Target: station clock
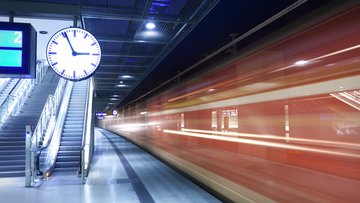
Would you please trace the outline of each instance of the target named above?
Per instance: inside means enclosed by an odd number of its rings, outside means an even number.
[[[52,69],[60,76],[66,79],[73,81],[78,81],[86,79],[90,77],[94,74],[100,63],[101,57],[101,49],[99,44],[95,37],[89,32],[83,29],[74,27],[70,27],[61,30],[54,34],[50,39],[48,43],[46,53],[48,62]]]

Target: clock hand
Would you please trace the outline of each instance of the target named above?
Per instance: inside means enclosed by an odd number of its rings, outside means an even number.
[[[73,48],[71,43],[68,37],[66,32],[63,32],[63,36],[67,39],[68,44],[69,44],[72,51],[72,55],[75,56],[77,55],[77,53]]]
[[[78,52],[76,52],[76,55],[90,55],[90,53]]]

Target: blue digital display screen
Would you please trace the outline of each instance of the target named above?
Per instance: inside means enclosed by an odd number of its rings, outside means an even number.
[[[21,67],[22,65],[22,39],[23,33],[22,31],[12,30],[0,30],[0,66],[7,67]]]
[[[22,48],[22,38],[23,34],[22,31],[16,31],[0,30],[0,49],[7,48]]]
[[[37,38],[35,29],[33,28],[31,24],[23,23],[0,22],[0,78],[4,77],[25,78],[36,78],[36,44]]]
[[[8,50],[0,49],[0,66],[15,67],[21,67],[22,65],[22,51],[20,50]]]

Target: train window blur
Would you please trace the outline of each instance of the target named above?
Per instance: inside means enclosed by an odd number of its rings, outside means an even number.
[[[290,131],[289,126],[289,106],[287,105],[285,105],[285,134],[288,142],[289,134],[289,129]]]
[[[181,115],[181,128],[185,128],[185,120],[183,112]]]
[[[217,130],[217,111],[212,111],[211,114],[211,120],[212,118],[211,123],[211,127],[213,130]]]
[[[227,131],[231,129],[235,129],[238,128],[238,110],[236,109],[232,109],[230,110],[223,110],[222,113],[222,122],[221,120],[222,126],[222,130]]]

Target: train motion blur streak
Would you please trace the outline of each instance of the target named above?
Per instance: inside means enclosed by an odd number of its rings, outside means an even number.
[[[255,52],[239,54],[237,58],[222,62],[196,78],[186,81],[155,96],[150,99],[119,110],[119,117],[102,119],[100,125],[124,136],[143,146],[233,201],[268,202],[358,202],[360,198],[360,25],[360,7],[357,6],[289,35],[274,43],[268,44]]]

